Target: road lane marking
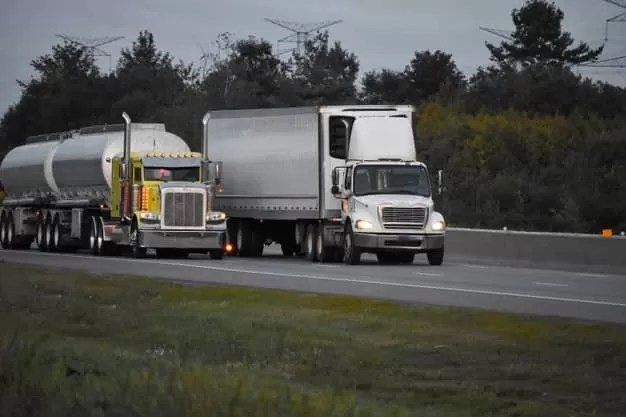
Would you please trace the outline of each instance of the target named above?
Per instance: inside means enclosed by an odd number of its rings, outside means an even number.
[[[545,282],[533,282],[533,284],[538,285],[544,286],[561,287],[568,287],[568,284],[557,283]]]
[[[414,272],[414,274],[419,276],[434,277],[440,277],[441,275],[442,274],[432,273],[418,272]]]
[[[91,260],[106,260],[111,261],[115,260],[123,262],[141,264],[152,264],[165,266],[182,267],[236,273],[289,278],[299,278],[333,282],[339,282],[357,284],[375,285],[393,287],[432,290],[437,291],[508,297],[549,301],[597,305],[615,307],[626,308],[626,303],[587,299],[538,295],[505,291],[483,290],[455,287],[409,283],[380,281],[375,279],[359,279],[353,278],[320,276],[305,274],[286,273],[267,271],[253,271],[245,269],[193,264],[142,259],[122,258],[102,258],[84,255],[44,253],[40,252],[14,252],[29,255],[55,257],[61,259],[71,258]],[[44,267],[47,265],[39,265]]]
[[[461,264],[461,266],[469,268],[483,269],[487,269],[489,267],[484,265],[468,264]]]
[[[591,278],[609,278],[609,275],[605,274],[597,273],[576,273],[575,275],[580,277]]]

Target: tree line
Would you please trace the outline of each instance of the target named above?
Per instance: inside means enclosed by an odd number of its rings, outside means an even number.
[[[130,48],[124,48],[114,71],[103,73],[87,50],[68,42],[53,46],[51,52],[30,61],[36,74],[27,81],[18,81],[22,96],[3,116],[0,125],[0,158],[29,135],[68,130],[91,124],[119,123],[122,110],[128,112],[137,121],[165,122],[169,130],[183,137],[195,151],[200,149],[200,119],[207,110],[333,104],[412,104],[418,107],[416,132],[419,156],[434,173],[441,168],[445,173],[445,191],[437,200],[451,225],[471,227],[504,227],[524,230],[598,232],[602,229],[626,230],[626,185],[626,90],[604,82],[596,82],[575,74],[574,68],[578,63],[596,61],[604,48],[593,49],[562,30],[563,12],[547,0],[529,0],[510,14],[515,27],[511,41],[486,45],[492,58],[469,77],[460,71],[451,55],[441,50],[416,50],[405,68],[366,72],[360,76],[359,57],[344,48],[340,41],[331,42],[325,31],[306,42],[303,53],[294,53],[286,59],[278,59],[271,43],[258,38],[232,39],[227,33],[218,36],[218,49],[206,66],[187,64],[160,50],[151,31],[142,30]]]

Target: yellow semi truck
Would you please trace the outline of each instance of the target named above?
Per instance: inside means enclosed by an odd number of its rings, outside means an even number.
[[[61,252],[88,249],[93,255],[116,255],[128,249],[134,257],[144,257],[149,249],[155,249],[158,256],[186,256],[190,253],[209,253],[212,259],[221,259],[227,248],[226,213],[212,210],[215,195],[221,188],[222,163],[209,160],[205,133],[201,153],[192,152],[183,139],[165,130],[165,125],[157,123],[133,123],[127,114],[123,112],[124,124],[86,127],[74,131],[40,135],[28,138],[27,143],[11,150],[0,163],[0,179],[7,195],[0,206],[0,243],[4,249],[28,249],[35,241],[40,251]]]

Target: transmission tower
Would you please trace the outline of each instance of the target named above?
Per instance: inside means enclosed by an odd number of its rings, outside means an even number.
[[[71,43],[74,43],[84,48],[88,55],[89,55],[93,58],[97,56],[109,57],[109,70],[111,70],[111,55],[105,51],[100,48],[100,47],[124,38],[124,36],[107,37],[95,38],[85,38],[79,37],[60,34],[55,34],[55,36],[65,40]]]
[[[623,12],[615,16],[606,20],[605,25],[605,42],[609,41],[608,40],[609,23],[622,23],[626,22],[626,12]],[[626,11],[626,0],[603,0],[606,2],[616,6]]]
[[[305,43],[308,39],[309,35],[313,32],[341,23],[343,20],[338,20],[313,23],[299,23],[265,18],[264,20],[289,31],[293,33],[277,41],[277,56],[290,52],[303,52]],[[296,43],[296,47],[287,49],[281,51],[280,46],[283,43]]]

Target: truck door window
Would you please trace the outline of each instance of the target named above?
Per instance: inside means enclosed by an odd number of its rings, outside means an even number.
[[[341,159],[345,159],[347,156],[348,144],[347,139],[350,135],[351,127],[354,121],[354,117],[331,116],[329,119],[329,155],[334,158]],[[347,123],[348,130],[346,133],[346,121]]]
[[[135,167],[133,171],[134,171],[133,177],[133,181],[135,184],[140,183],[141,183],[142,179],[141,174],[142,172],[141,167]]]
[[[347,190],[351,190],[352,184],[352,173],[353,169],[354,168],[350,167],[346,170],[345,176],[344,187]]]

